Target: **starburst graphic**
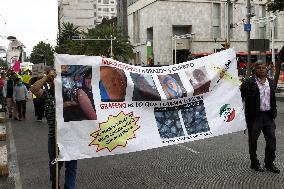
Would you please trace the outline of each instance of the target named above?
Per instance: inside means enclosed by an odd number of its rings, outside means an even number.
[[[135,134],[134,132],[138,130],[140,127],[137,123],[140,118],[141,117],[135,117],[133,116],[133,112],[126,114],[122,111],[116,116],[109,116],[107,121],[99,124],[100,129],[92,133],[91,136],[95,138],[94,139],[89,145],[89,146],[96,145],[97,147],[97,152],[108,148],[109,152],[113,151],[116,147],[120,146],[124,147],[127,145],[127,141],[135,138]]]

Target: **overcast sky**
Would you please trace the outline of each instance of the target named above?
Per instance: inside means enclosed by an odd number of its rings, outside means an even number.
[[[44,41],[52,45],[56,45],[56,38],[58,29],[57,18],[57,0],[0,0],[0,36],[14,36],[23,43],[26,47],[25,51],[29,54],[31,53],[33,47],[40,41]],[[10,41],[5,40],[0,37],[0,46],[6,46],[6,49]]]

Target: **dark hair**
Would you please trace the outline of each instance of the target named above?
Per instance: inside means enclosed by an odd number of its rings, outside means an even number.
[[[21,80],[18,76],[15,80],[15,82],[17,82],[21,81]]]
[[[90,68],[84,73],[83,78],[82,87],[86,87],[85,84],[85,80],[87,76],[92,75],[92,68]]]

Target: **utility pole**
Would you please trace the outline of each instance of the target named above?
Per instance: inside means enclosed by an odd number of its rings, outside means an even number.
[[[72,36],[72,40],[75,41],[109,41],[111,42],[110,51],[111,51],[110,54],[111,58],[113,58],[113,41],[116,40],[116,37],[113,37],[111,34],[111,38],[86,38],[88,39],[84,38],[83,38],[79,36]]]
[[[251,30],[247,31],[247,53],[248,51],[247,59],[247,63],[246,78],[248,78],[250,76],[251,72],[251,57],[250,42],[250,31]],[[251,9],[251,5],[250,0],[247,0],[247,24],[250,25]]]
[[[231,0],[227,0],[227,38],[226,43],[230,44],[230,10]]]

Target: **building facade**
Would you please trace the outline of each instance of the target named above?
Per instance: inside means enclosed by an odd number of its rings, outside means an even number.
[[[117,0],[117,25],[122,32],[122,33],[124,36],[128,36],[128,32],[127,15],[127,0]]]
[[[58,12],[59,28],[63,22],[69,22],[74,24],[78,26],[82,29],[92,28],[101,23],[104,18],[109,19],[116,17],[117,9],[117,5],[116,0],[58,0]]]
[[[177,55],[177,63],[187,58],[190,52],[213,52],[217,49],[221,49],[226,39],[230,42],[230,46],[237,51],[247,51],[247,32],[244,31],[244,25],[246,22],[247,9],[246,0],[233,1],[228,5],[227,0],[185,0],[181,1],[177,0],[128,0],[127,14],[128,16],[128,34],[132,43],[135,47],[136,58],[134,62],[137,64],[146,65],[153,57],[154,64],[167,65],[175,63],[175,52]],[[254,0],[253,9],[255,16],[251,18],[252,25],[251,34],[251,39],[268,39],[272,40],[271,34],[272,22],[261,23],[257,23],[253,20],[271,15],[266,10],[265,1],[258,0]],[[284,13],[279,13],[275,20],[274,29],[275,33],[274,38],[274,48],[280,50],[284,42]]]
[[[96,23],[94,13],[94,0],[58,0],[58,13],[59,27],[61,26],[63,22],[69,22],[74,24],[78,26],[82,29],[84,29],[94,27],[95,23]]]
[[[26,54],[23,49],[24,47],[23,43],[19,42],[21,41],[15,40],[11,40],[8,46],[8,48],[6,54],[6,60],[9,65],[11,65],[14,61],[18,60],[22,52],[22,60],[25,60]]]

